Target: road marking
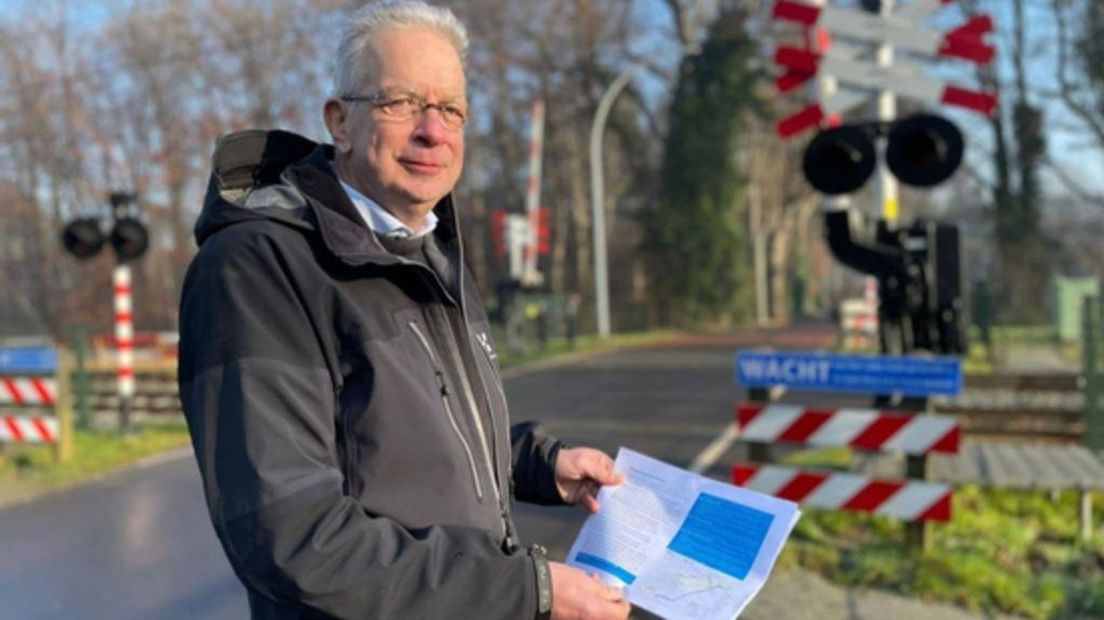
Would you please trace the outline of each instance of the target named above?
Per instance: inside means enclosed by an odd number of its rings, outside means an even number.
[[[689,471],[700,474],[713,466],[715,463],[739,437],[739,430],[738,425],[734,422],[730,422],[718,437],[717,437],[703,450],[698,454],[688,467]]]

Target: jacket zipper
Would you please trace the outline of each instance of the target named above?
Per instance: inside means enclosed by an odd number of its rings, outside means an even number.
[[[458,351],[459,343],[452,335],[450,329],[450,338],[454,346],[448,348],[453,361],[457,368],[461,381],[461,387],[475,423],[480,442],[486,461],[486,465],[494,483],[495,497],[501,512],[504,508],[501,495],[498,486],[498,471],[492,459],[490,449],[487,442],[486,434],[475,399],[467,369],[460,357]],[[497,433],[492,409],[489,414],[493,432]],[[505,519],[503,514],[502,524],[505,536],[506,532]]]
[[[510,525],[509,508],[502,493],[497,460],[498,450],[495,446],[495,454],[493,458],[487,448],[486,440],[470,387],[466,382],[467,396],[480,431],[480,435],[487,458],[491,462],[495,495],[499,511],[504,548],[511,553],[517,546],[517,541]],[[464,274],[461,268],[458,281],[459,297],[459,305],[468,351],[472,351],[471,338],[463,289],[464,281]],[[495,421],[494,408],[488,397],[487,404],[489,409],[488,413],[493,434],[492,443],[498,435],[498,429]],[[459,345],[454,333],[453,342],[456,346],[452,351],[454,359],[461,369],[461,375],[467,383],[468,378],[466,370],[459,360],[456,350]],[[481,375],[480,380],[486,397],[486,377]],[[472,353],[473,362],[478,365],[475,359],[476,355]]]
[[[419,341],[429,356],[432,363],[442,401],[451,426],[461,443],[466,455],[477,497],[481,502],[483,498],[482,486],[480,482],[471,445],[461,431],[456,420],[448,398],[448,391],[438,359],[427,338],[415,322],[411,321],[409,325]]]
[[[477,340],[477,348],[481,351],[486,360],[490,371],[488,376],[494,379],[497,394],[499,395],[504,415],[508,409],[508,404],[503,389],[501,379],[496,368],[493,360],[487,350],[482,345],[469,329],[469,341],[473,339]],[[491,395],[487,386],[488,381],[482,379],[481,383],[488,406],[492,408],[492,428],[494,428],[494,421],[492,400]],[[499,437],[496,432],[495,437]],[[507,452],[509,451],[507,446]]]

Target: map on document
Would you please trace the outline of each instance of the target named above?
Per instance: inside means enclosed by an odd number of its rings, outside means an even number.
[[[598,496],[602,509],[588,518],[567,557],[569,564],[598,575],[609,583],[624,586],[627,598],[632,604],[669,619],[730,620],[736,617],[761,588],[800,514],[796,504],[699,476],[622,447],[617,456],[615,469],[627,476],[624,485],[603,488]]]

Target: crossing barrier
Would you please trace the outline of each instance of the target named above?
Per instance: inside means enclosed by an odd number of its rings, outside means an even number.
[[[59,461],[69,460],[73,451],[71,398],[68,375],[73,367],[67,353],[50,347],[16,347],[12,348],[0,348],[0,445],[53,444],[55,457]]]
[[[954,484],[927,480],[929,454],[958,454],[961,430],[956,418],[910,410],[925,408],[928,393],[952,394],[961,391],[961,364],[937,360],[816,354],[800,352],[769,353],[742,351],[736,357],[737,382],[748,388],[748,402],[737,405],[734,413],[740,441],[747,445],[748,462],[737,462],[731,468],[732,483],[814,508],[864,512],[908,521],[907,534],[910,543],[923,548],[930,539],[926,532],[926,523],[950,521]],[[904,479],[880,479],[849,471],[807,470],[773,464],[774,445],[789,445],[813,448],[847,448],[867,452],[891,452],[905,455]],[[776,389],[843,392],[873,396],[876,403],[888,403],[892,394],[901,396],[901,408],[820,408],[772,402]]]
[[[854,408],[814,409],[791,405],[747,403],[736,407],[736,419],[741,439],[748,442],[801,445],[820,448],[845,447],[871,451],[895,451],[914,456],[936,453],[954,454],[958,452],[960,431],[957,421],[951,417]],[[808,471],[769,465],[739,463],[732,467],[732,479],[735,484],[815,508],[867,512],[909,521],[949,521],[951,514],[952,485],[910,480],[881,480],[845,472]]]
[[[926,415],[914,415],[901,412],[851,408],[827,409],[813,409],[781,404],[749,404],[737,407],[736,420],[745,441],[787,443],[808,445],[814,447],[848,447],[866,450],[894,450],[913,455],[932,453],[958,453],[960,433],[958,421],[949,416]]]
[[[6,376],[8,377],[0,377],[0,405],[31,406],[37,406],[54,407],[57,396],[57,383],[55,379],[44,377],[18,377]]]
[[[931,521],[947,522],[951,517],[951,500],[953,489],[950,484],[909,480],[886,481],[846,472],[814,472],[770,465],[738,464],[732,468],[732,480],[737,485],[814,508],[864,512],[916,522]]]
[[[0,417],[0,442],[23,443],[52,443],[58,440],[58,421],[56,417],[40,416],[15,416],[9,415]]]

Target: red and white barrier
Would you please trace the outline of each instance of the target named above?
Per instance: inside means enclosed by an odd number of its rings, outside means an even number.
[[[29,406],[36,406],[51,407],[55,405],[57,390],[56,380],[52,378],[36,377],[0,377],[0,405]]]
[[[29,443],[52,443],[56,441],[58,436],[58,421],[56,417],[34,416],[1,416],[0,421],[0,442]]]
[[[536,278],[537,268],[538,242],[540,219],[540,199],[542,175],[543,142],[545,109],[543,100],[537,99],[532,103],[531,122],[531,131],[529,149],[529,168],[526,198],[526,214],[528,218],[529,230],[528,241],[525,246],[525,263],[524,272],[528,278]]]
[[[879,480],[856,474],[837,472],[809,472],[771,465],[737,464],[731,470],[733,484],[815,508],[864,512],[911,521],[949,521],[951,517],[951,499],[953,488],[949,484],[908,480],[904,481]]]
[[[115,331],[117,362],[117,371],[118,393],[121,398],[131,398],[135,392],[135,379],[133,365],[134,334],[132,314],[132,300],[131,273],[129,265],[121,264],[115,267],[113,276],[114,288]]]
[[[868,409],[811,409],[798,406],[778,404],[744,404],[737,408],[736,417],[743,441],[767,443],[789,443],[820,447],[847,447],[875,451],[899,451],[913,456],[931,453],[957,453],[959,446],[959,425],[955,418],[947,416],[905,414]]]

